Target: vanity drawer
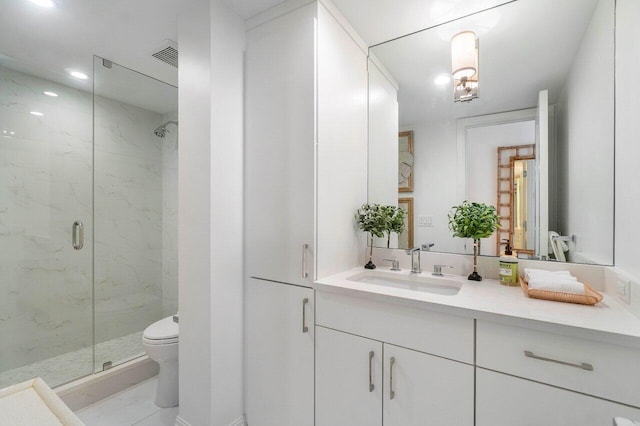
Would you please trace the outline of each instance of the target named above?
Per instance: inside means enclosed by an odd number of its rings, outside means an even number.
[[[476,331],[476,366],[485,368],[533,380],[640,407],[640,369],[639,365],[640,353],[638,349],[617,345],[600,343],[596,341],[527,329],[478,320]]]
[[[403,347],[467,363],[473,364],[474,342],[474,319],[466,318],[393,303],[331,292],[316,291],[316,324]]]

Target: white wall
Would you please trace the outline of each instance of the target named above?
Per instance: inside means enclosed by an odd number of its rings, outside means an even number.
[[[195,425],[228,425],[242,416],[242,197],[242,100],[244,25],[220,0],[194,0],[182,5],[179,22],[180,70],[179,116],[181,127],[179,152],[180,296],[180,405],[178,423]]]
[[[613,63],[614,35],[609,29],[614,19],[613,0],[600,0],[576,56],[558,102],[558,177],[560,181],[558,199],[560,210],[559,232],[565,235],[577,235],[576,246],[570,245],[570,254],[575,251],[586,258],[599,264],[612,264],[613,242],[613,179],[614,153],[611,141],[614,122],[614,104]],[[624,14],[619,11],[618,16],[624,19]],[[624,85],[624,80],[618,80],[620,85]],[[598,159],[596,164],[592,159]]]
[[[638,262],[638,244],[640,240],[640,228],[638,224],[638,213],[640,209],[640,169],[637,164],[640,157],[640,143],[638,143],[638,131],[640,112],[640,98],[635,91],[629,89],[627,83],[636,79],[640,65],[640,51],[637,46],[637,41],[640,37],[640,28],[638,24],[640,17],[640,3],[636,0],[617,0],[616,29],[616,107],[616,145],[615,164],[616,168],[615,227],[615,265],[636,277],[640,278],[640,262]]]
[[[420,246],[426,243],[435,243],[433,251],[460,252],[462,243],[453,238],[449,229],[447,215],[452,206],[461,203],[456,192],[457,184],[457,169],[454,165],[453,159],[457,158],[456,138],[457,138],[456,120],[448,120],[431,123],[405,126],[400,131],[414,130],[414,193],[402,193],[403,196],[414,197],[414,246]],[[417,227],[417,220],[420,215],[432,217],[432,227]]]

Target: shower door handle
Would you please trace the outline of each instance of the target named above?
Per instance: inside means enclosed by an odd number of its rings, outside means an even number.
[[[84,224],[80,221],[75,221],[72,226],[72,245],[75,250],[81,250],[84,245]]]

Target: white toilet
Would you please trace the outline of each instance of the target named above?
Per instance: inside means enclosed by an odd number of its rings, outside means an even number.
[[[167,317],[152,324],[145,329],[142,340],[147,355],[151,359],[157,362],[159,366],[158,386],[155,401],[156,405],[163,408],[178,406],[178,360],[179,328],[178,323],[174,321],[174,317]]]

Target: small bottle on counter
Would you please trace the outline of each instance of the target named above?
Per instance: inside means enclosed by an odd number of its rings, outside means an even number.
[[[514,256],[510,245],[510,240],[506,239],[506,243],[504,255],[500,256],[499,263],[499,280],[502,285],[515,286],[519,285],[518,278],[518,260],[516,256]]]

